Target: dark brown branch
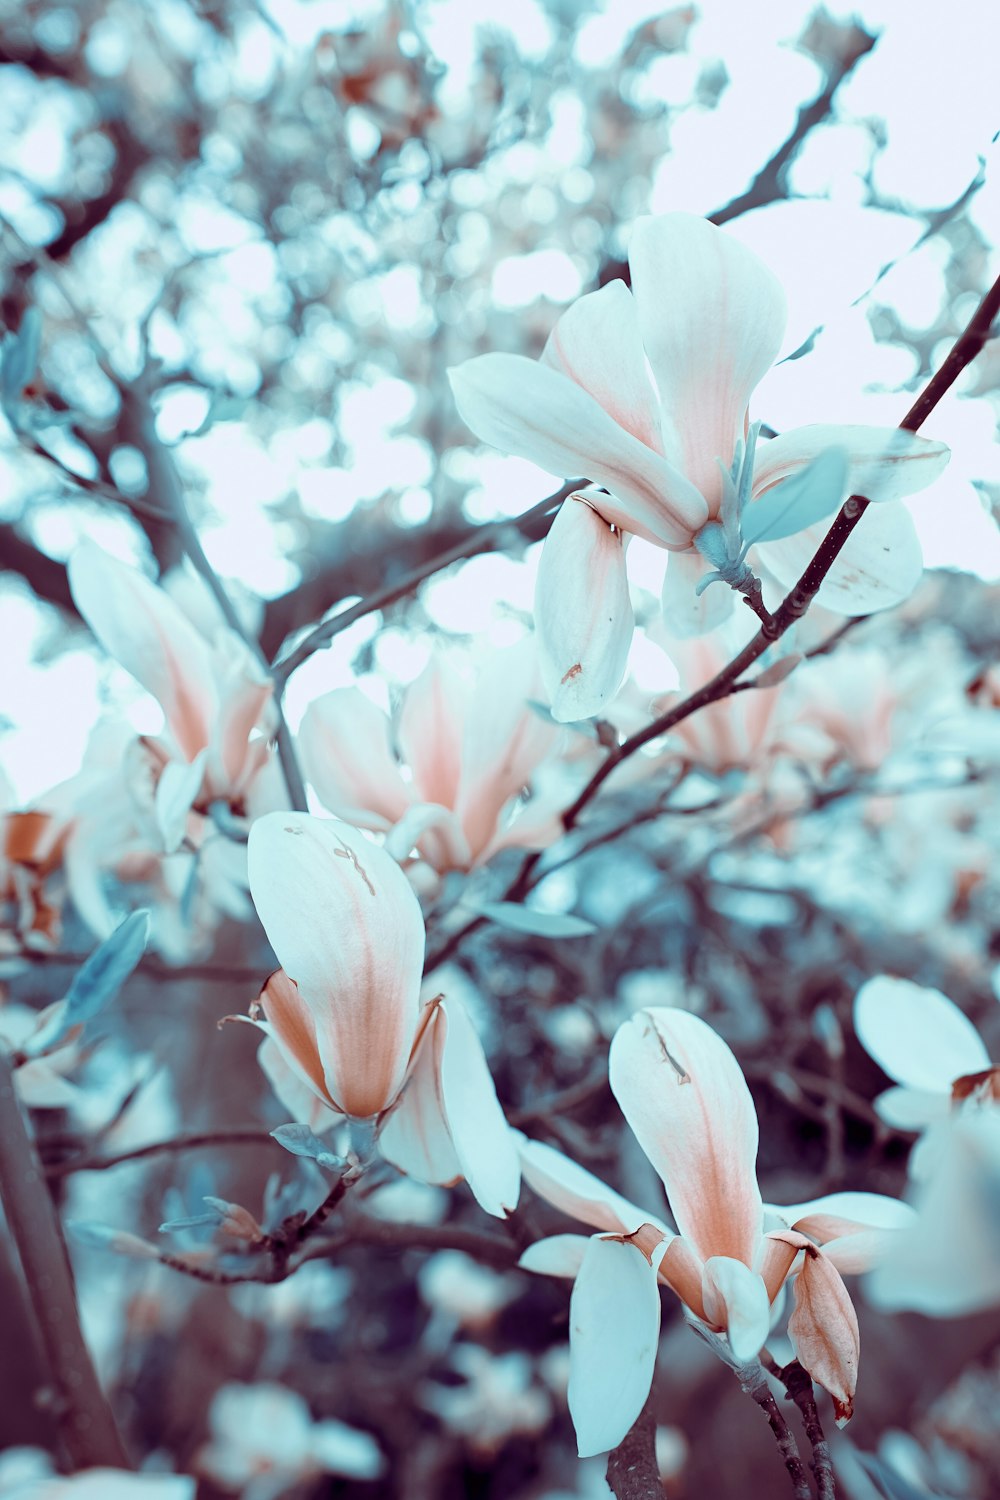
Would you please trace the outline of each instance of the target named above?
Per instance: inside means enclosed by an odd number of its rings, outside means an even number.
[[[606,1474],[608,1485],[618,1500],[662,1500],[664,1493],[656,1460],[655,1445],[656,1426],[650,1402],[648,1402],[632,1427],[619,1445],[609,1453]]]
[[[755,1361],[753,1365],[740,1368],[735,1372],[745,1393],[750,1396],[763,1411],[767,1419],[790,1479],[795,1500],[812,1500],[812,1493],[807,1473],[795,1439],[778,1407],[759,1362]]]
[[[55,1180],[85,1171],[105,1171],[122,1164],[136,1161],[163,1154],[172,1154],[190,1150],[251,1144],[261,1147],[279,1145],[270,1134],[254,1127],[188,1133],[173,1138],[149,1143],[111,1155],[80,1155],[45,1163],[44,1172],[48,1179]]]
[[[99,1384],[80,1326],[74,1288],[56,1213],[45,1183],[42,1167],[20,1108],[9,1058],[0,1048],[0,1198],[21,1265],[32,1311],[41,1336],[55,1394],[54,1413],[74,1470],[94,1467],[131,1468],[112,1411]]]

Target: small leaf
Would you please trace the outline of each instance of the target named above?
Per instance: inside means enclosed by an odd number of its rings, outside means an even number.
[[[586,919],[570,914],[544,911],[511,902],[467,902],[466,906],[508,930],[539,936],[556,938],[590,935],[597,931],[595,924]]]
[[[142,909],[131,914],[86,960],[74,977],[65,999],[51,1009],[51,1018],[30,1039],[30,1055],[35,1056],[49,1050],[73,1028],[87,1021],[114,999],[141,959],[148,941],[150,922],[149,910]]]
[[[336,1169],[346,1165],[344,1159],[331,1152],[327,1143],[323,1142],[306,1124],[290,1123],[278,1127],[270,1133],[273,1139],[287,1151],[294,1155],[314,1160],[322,1167],[329,1169]]]
[[[159,1233],[173,1233],[179,1231],[208,1226],[217,1227],[221,1221],[221,1215],[216,1212],[210,1212],[166,1221],[159,1226]]]
[[[747,506],[742,518],[742,535],[746,544],[777,540],[793,535],[824,519],[837,509],[846,493],[848,481],[848,461],[846,451],[838,447],[832,447],[822,452],[805,468],[777,484]]]

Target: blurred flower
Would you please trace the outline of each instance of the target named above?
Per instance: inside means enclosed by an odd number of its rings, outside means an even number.
[[[518,1351],[497,1356],[476,1345],[462,1344],[453,1351],[451,1363],[466,1380],[459,1386],[424,1386],[423,1400],[425,1405],[437,1414],[449,1429],[465,1437],[472,1451],[485,1459],[493,1457],[508,1438],[520,1433],[537,1434],[547,1425],[551,1414],[551,1401],[547,1391],[535,1384],[532,1363],[528,1356]]]
[[[915,1310],[930,1316],[955,1317],[1000,1306],[1000,1109],[980,1109],[961,1113],[933,1127],[925,1139],[927,1147],[915,1198],[916,1220],[899,1238],[890,1261],[875,1267],[865,1286],[873,1303],[886,1310]]]
[[[519,1181],[517,1158],[480,1043],[462,1005],[439,998],[421,1007],[420,992],[425,936],[420,906],[396,861],[347,824],[296,813],[274,813],[255,821],[249,837],[250,889],[266,933],[283,967],[270,976],[259,998],[266,1020],[255,1022],[275,1042],[297,1083],[289,1107],[301,1108],[302,1084],[335,1116],[377,1120],[382,1153],[398,1168],[422,1181],[446,1184],[465,1178],[485,1211],[501,1217],[516,1205]]]
[[[74,602],[102,646],[160,703],[167,721],[165,738],[141,737],[155,789],[155,815],[166,848],[171,851],[181,843],[191,808],[205,809],[218,800],[242,813],[250,785],[268,759],[267,739],[254,731],[264,722],[272,691],[271,679],[240,637],[223,625],[207,640],[165,590],[107,554],[93,542],[85,541],[73,552],[68,568]]]
[[[51,949],[58,943],[60,928],[60,905],[52,898],[51,879],[61,867],[65,845],[71,824],[67,818],[43,806],[20,810],[15,805],[13,790],[0,770],[0,946]],[[17,941],[10,944],[8,929]]]
[[[88,1469],[69,1476],[53,1474],[51,1455],[38,1449],[11,1447],[0,1456],[0,1497],[4,1500],[68,1500],[195,1500],[195,1480],[189,1477],[160,1473],[135,1473],[103,1468]]]
[[[787,1329],[801,1364],[832,1395],[839,1423],[851,1417],[859,1352],[858,1321],[840,1273],[866,1270],[888,1254],[900,1228],[914,1218],[907,1205],[869,1193],[840,1193],[785,1208],[763,1205],[755,1174],[758,1128],[753,1102],[738,1063],[727,1045],[703,1020],[682,1011],[655,1009],[640,1012],[617,1030],[609,1064],[611,1087],[640,1145],[662,1178],[679,1235],[551,1148],[529,1141],[522,1148],[522,1176],[549,1202],[602,1232],[594,1236],[559,1235],[531,1246],[520,1259],[526,1269],[576,1278],[571,1303],[571,1364],[569,1403],[583,1457],[620,1443],[644,1404],[652,1378],[660,1321],[659,1281],[672,1288],[697,1326],[724,1337],[713,1346],[737,1367],[753,1362],[767,1338],[777,1295],[790,1278],[795,1302]]]
[[[514,647],[490,652],[476,659],[470,684],[440,652],[404,693],[395,731],[409,779],[405,779],[392,749],[392,727],[387,717],[356,688],[338,689],[319,697],[307,710],[298,735],[305,771],[324,805],[336,815],[365,828],[388,833],[387,848],[402,861],[415,849],[439,874],[451,869],[466,870],[508,845],[538,847],[554,834],[556,806],[538,797],[512,817],[514,802],[552,748],[559,731],[528,701],[543,696],[532,640]]]
[[[502,1274],[480,1264],[459,1250],[443,1250],[429,1257],[420,1271],[418,1279],[422,1298],[427,1305],[451,1324],[482,1332],[493,1324],[499,1311],[520,1293],[520,1278],[513,1274]]]
[[[820,602],[845,614],[861,614],[899,602],[913,589],[921,573],[921,554],[912,522],[899,499],[934,481],[948,461],[946,446],[891,429],[825,425],[805,427],[757,444],[757,428],[748,424],[748,399],[779,353],[787,317],[783,288],[755,255],[704,219],[675,212],[635,223],[629,253],[632,292],[619,279],[580,299],[558,320],[539,361],[501,352],[479,356],[449,372],[459,412],[480,439],[559,475],[584,475],[604,488],[583,491],[565,501],[546,541],[539,570],[536,609],[544,678],[557,720],[591,717],[605,706],[620,686],[633,629],[625,566],[625,542],[635,534],[672,552],[663,601],[673,629],[697,634],[730,612],[732,597],[719,590],[703,597],[709,575],[744,589],[752,577],[744,563],[750,543],[770,574],[784,585],[794,584],[825,534],[827,518],[850,492],[888,505],[846,542],[818,595]],[[790,479],[780,498],[768,493]],[[754,511],[767,495],[767,513]]]
[[[905,980],[880,974],[864,983],[854,1001],[854,1028],[865,1050],[897,1086],[882,1093],[875,1101],[876,1112],[889,1124],[902,1130],[921,1130],[947,1118],[950,1111],[959,1106],[1000,1102],[1000,1068],[995,1067],[977,1030],[961,1010],[941,992]]]
[[[72,1039],[67,1039],[70,1044],[61,1046],[49,1055],[30,1058],[15,1069],[13,1074],[20,1099],[26,1107],[34,1109],[72,1109],[83,1100],[81,1091],[64,1076],[79,1062],[79,1048]],[[17,1003],[2,1003],[0,1007],[0,1045],[5,1044],[16,1053],[44,1023],[47,1014]]]
[[[384,1471],[385,1461],[376,1440],[369,1434],[333,1420],[314,1421],[304,1398],[276,1383],[261,1383],[255,1385],[227,1384],[217,1392],[209,1412],[210,1440],[196,1453],[195,1468],[224,1488],[240,1494],[243,1500],[274,1500],[301,1482],[322,1474],[333,1474],[359,1480],[374,1480]]]

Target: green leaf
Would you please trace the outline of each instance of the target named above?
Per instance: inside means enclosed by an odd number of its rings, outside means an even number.
[[[465,902],[471,909],[508,930],[544,937],[557,938],[590,935],[598,930],[595,924],[586,919],[571,914],[545,911],[510,902]]]
[[[742,517],[742,535],[746,544],[777,540],[797,533],[829,516],[838,508],[846,494],[848,479],[848,461],[846,449],[832,447],[822,452],[805,468],[779,483],[748,505]]]

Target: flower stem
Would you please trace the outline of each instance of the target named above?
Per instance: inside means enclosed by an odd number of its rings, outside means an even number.
[[[790,1479],[796,1500],[813,1500],[807,1472],[794,1437],[778,1407],[759,1362],[755,1361],[750,1365],[739,1367],[735,1372],[743,1390],[758,1404],[766,1416]]]

